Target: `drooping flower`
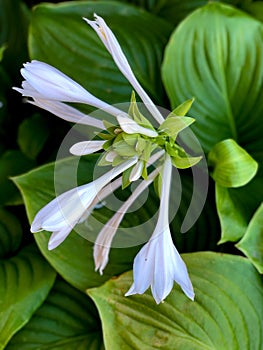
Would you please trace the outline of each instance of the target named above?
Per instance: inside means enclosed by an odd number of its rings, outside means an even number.
[[[52,231],[48,247],[53,249],[63,242],[75,226],[87,219],[98,202],[106,197],[121,185],[125,188],[140,178],[144,179],[136,188],[132,194],[103,228],[97,237],[94,248],[95,269],[102,273],[108,261],[110,246],[119,225],[128,209],[158,175],[161,179],[160,207],[158,221],[151,238],[136,256],[134,263],[134,283],[126,295],[144,293],[147,288],[151,286],[152,293],[157,303],[165,299],[171,290],[175,280],[190,299],[194,298],[193,289],[184,263],[173,244],[169,227],[169,197],[172,165],[183,169],[193,166],[199,161],[201,157],[190,157],[176,142],[178,133],[193,122],[192,118],[184,117],[193,101],[189,100],[181,105],[165,119],[138,82],[115,36],[102,18],[95,14],[95,21],[85,20],[96,32],[113,58],[119,69],[129,81],[159,126],[155,129],[149,121],[141,114],[137,105],[134,92],[132,94],[130,107],[127,113],[95,97],[76,82],[66,75],[48,64],[34,60],[25,64],[20,74],[26,79],[22,83],[22,88],[14,88],[24,96],[31,98],[29,102],[52,113],[57,116],[71,122],[92,126],[100,129],[96,140],[79,142],[70,148],[71,153],[77,156],[89,154],[99,151],[103,151],[99,162],[99,166],[112,165],[112,170],[90,183],[72,189],[58,196],[38,212],[31,226],[31,232],[37,232],[43,230]],[[107,112],[116,118],[116,123],[112,124],[85,114],[67,104],[72,102],[87,104]],[[149,165],[159,162],[154,171],[148,174]]]
[[[85,185],[80,186],[66,192],[57,197],[40,210],[35,217],[31,226],[31,232],[35,233],[44,230],[53,232],[53,233],[49,241],[49,249],[55,249],[68,235],[81,218],[86,210],[90,207],[96,196],[110,181],[137,162],[137,157],[133,157],[113,169],[94,181]]]
[[[174,281],[179,284],[184,292],[190,299],[194,300],[194,292],[185,264],[174,245],[171,236],[169,225],[169,200],[171,180],[172,170],[172,164],[169,155],[167,155],[163,165],[162,178],[166,180],[162,182],[162,186],[160,202],[160,210],[157,224],[153,233],[150,239],[139,252],[135,258],[133,266],[134,283],[125,295],[142,294],[150,287],[154,298],[158,304],[165,299],[173,287]]]

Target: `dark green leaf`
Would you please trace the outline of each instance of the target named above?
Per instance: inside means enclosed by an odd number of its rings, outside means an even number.
[[[89,298],[63,281],[57,280],[49,295],[41,307],[35,313],[27,325],[13,337],[5,349],[8,350],[35,350],[39,349],[66,350],[103,350],[103,344],[99,316],[93,304]]]
[[[28,158],[35,159],[39,153],[42,149],[49,135],[49,131],[46,120],[40,115],[36,114],[24,120],[20,125],[18,131],[18,139],[17,141],[22,151]]]
[[[244,147],[251,154],[251,150],[256,151],[258,147],[262,149],[261,137],[263,130],[263,126],[260,121],[263,109],[263,59],[263,48],[261,44],[263,35],[263,25],[244,13],[229,6],[217,3],[209,3],[186,18],[174,32],[167,47],[163,67],[163,78],[172,106],[174,107],[191,96],[195,96],[196,100],[191,109],[189,114],[197,119],[193,128],[206,151],[210,151],[214,144],[231,137],[240,144],[248,146],[251,148]]]
[[[21,250],[19,254],[7,260],[0,261],[0,349],[3,349],[12,336],[28,322],[32,315],[45,299],[54,282],[56,276],[55,272],[46,261],[42,258],[34,247],[28,247]]]
[[[27,48],[26,44],[27,34],[27,30],[29,19],[29,12],[25,5],[23,1],[17,0],[13,0],[12,2],[8,0],[0,0],[0,9],[1,7],[0,16],[1,29],[0,32],[0,45],[6,44],[6,51],[4,57],[3,63],[10,73],[13,74],[27,57]]]
[[[17,189],[14,185],[9,179],[9,177],[20,174],[32,168],[36,164],[28,158],[21,152],[17,150],[9,150],[4,153],[0,158],[0,204],[21,204],[22,202],[21,197]]]
[[[249,260],[253,263],[260,273],[263,273],[263,205],[262,203],[256,212],[251,220],[249,224],[246,232],[244,236],[240,242],[235,246],[239,249],[249,258]]]
[[[5,258],[8,254],[12,254],[13,253],[18,249],[21,242],[22,236],[22,229],[20,223],[16,217],[5,209],[0,208],[0,259]]]

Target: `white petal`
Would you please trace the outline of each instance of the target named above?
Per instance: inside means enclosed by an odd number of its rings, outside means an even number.
[[[94,153],[102,149],[105,142],[106,141],[99,141],[95,140],[93,141],[85,141],[79,142],[75,144],[70,148],[70,152],[74,155],[80,156]]]
[[[84,211],[85,207],[89,205],[89,198],[85,198],[85,202],[82,202],[82,198],[87,191],[92,199],[96,194],[96,188],[93,182],[70,190],[62,194],[54,199],[39,211],[35,217],[31,226],[31,232],[37,232],[41,230],[54,231],[58,231],[62,229],[66,226],[69,226],[73,229],[74,226],[79,217]]]
[[[174,279],[178,285],[180,285],[181,288],[186,295],[186,296],[192,300],[194,300],[195,295],[193,287],[190,279],[188,273],[187,268],[185,264],[177,250],[175,246],[173,246],[174,253],[173,254],[175,261],[173,265],[177,267],[174,270]]]
[[[85,114],[81,112],[75,108],[59,101],[40,99],[42,98],[35,98],[34,101],[27,101],[30,103],[48,111],[57,116],[61,118],[70,122],[93,126],[103,130],[105,129],[104,125],[102,121]]]
[[[133,268],[134,283],[134,287],[128,291],[125,295],[126,296],[133,294],[143,294],[150,286],[153,281],[153,272],[154,272],[152,264],[152,258],[153,250],[155,249],[154,245],[155,245],[153,241],[149,241],[148,243],[144,245],[134,259]]]
[[[118,115],[117,118],[118,121],[122,130],[128,134],[132,134],[137,133],[147,136],[152,137],[157,137],[158,135],[158,133],[154,130],[143,127],[138,124],[133,120],[127,117],[121,116],[123,115]]]
[[[119,155],[114,151],[108,151],[105,157],[105,160],[109,162],[113,162],[113,160]]]
[[[41,230],[54,231],[59,231],[69,225],[72,229],[85,212],[90,206],[96,197],[97,193],[114,178],[133,165],[137,162],[137,157],[134,157],[117,166],[91,183],[74,188],[60,195],[49,203],[38,212],[31,226],[31,232],[37,232]]]
[[[134,74],[115,36],[109,27],[108,27],[103,18],[100,17],[95,14],[95,21],[91,21],[85,18],[84,19],[96,32],[107,49],[111,55],[116,64],[122,73],[128,80],[137,92],[148,109],[156,120],[161,124],[164,120],[164,119],[159,111],[139,83]]]
[[[72,228],[66,226],[66,227],[57,232],[53,232],[49,240],[48,245],[48,250],[52,250],[56,248],[59,245],[65,240],[72,230]]]
[[[62,72],[48,64],[39,61],[33,60],[32,62],[24,64],[24,68],[21,69],[21,74],[28,82],[31,86],[33,88],[45,98],[54,100],[58,100],[70,102],[76,101],[77,102],[85,102],[93,97],[81,86]]]
[[[33,98],[40,99],[38,98],[68,102],[76,102],[88,104],[97,108],[102,109],[115,116],[122,112],[118,109],[102,101],[91,94],[80,85],[62,72],[48,64],[34,60],[32,62],[24,64],[24,68],[21,69],[21,74],[27,80],[27,84],[23,83],[24,87],[23,91],[20,90],[23,94]]]
[[[143,161],[139,161],[133,168],[130,174],[129,179],[132,182],[138,180],[142,174],[143,168],[144,166]]]

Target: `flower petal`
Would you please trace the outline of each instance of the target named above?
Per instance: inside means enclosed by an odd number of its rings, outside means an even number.
[[[61,118],[70,122],[86,125],[89,125],[101,129],[99,130],[103,130],[105,129],[104,125],[102,121],[85,114],[81,112],[75,108],[64,103],[59,101],[51,100],[47,100],[39,98],[35,98],[34,101],[27,101],[30,103],[48,111],[53,114]]]
[[[50,237],[48,244],[48,250],[52,250],[54,249],[59,245],[65,240],[72,230],[72,227],[68,226],[65,227],[59,231],[53,232],[51,236]]]
[[[73,145],[70,149],[70,153],[71,153],[78,156],[90,154],[94,153],[102,149],[105,142],[106,141],[99,141],[96,140],[92,141],[85,141],[79,142]]]
[[[54,100],[68,102],[76,102],[88,104],[97,108],[102,109],[115,116],[116,116],[122,112],[120,110],[97,98],[72,79],[54,67],[46,63],[35,60],[25,64],[21,71],[22,76],[26,79],[27,83],[22,83],[23,89],[16,90],[23,93],[23,95],[37,99],[42,98],[40,99]]]
[[[152,260],[151,255],[154,248],[154,241],[150,241],[144,245],[134,259],[133,268],[134,284],[124,296],[128,296],[134,294],[142,294],[149,288],[153,281],[153,273]]]
[[[146,93],[139,83],[134,74],[115,36],[111,30],[107,25],[104,20],[104,19],[94,14],[95,21],[91,21],[85,18],[83,18],[96,32],[107,49],[111,55],[116,64],[122,73],[127,79],[141,98],[147,108],[151,113],[156,120],[161,124],[164,120],[161,114],[150,98]]]
[[[133,134],[137,133],[150,137],[157,137],[158,135],[158,133],[154,130],[147,128],[143,127],[138,124],[133,120],[127,117],[120,115],[118,115],[117,118],[118,121],[122,130],[128,134]]]
[[[139,161],[133,168],[131,172],[129,177],[129,181],[132,182],[138,180],[142,174],[143,169],[144,165],[143,161]]]
[[[53,231],[58,231],[64,228],[65,226],[73,228],[80,215],[85,211],[85,207],[89,205],[89,201],[82,202],[81,198],[86,191],[90,194],[91,198],[96,195],[96,187],[91,183],[70,190],[60,195],[54,199],[45,206],[39,211],[35,217],[31,226],[31,232],[35,233],[42,230]]]
[[[31,232],[37,232],[42,230],[53,231],[58,231],[62,230],[66,227],[69,227],[73,228],[93,202],[100,190],[110,182],[114,178],[133,165],[137,162],[137,157],[134,157],[117,166],[94,181],[88,184],[74,188],[64,193],[57,197],[40,210],[33,221],[31,228]]]

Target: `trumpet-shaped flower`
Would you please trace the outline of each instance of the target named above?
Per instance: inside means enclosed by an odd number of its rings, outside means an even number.
[[[187,101],[176,110],[184,111],[182,117],[172,113],[165,119],[138,82],[115,36],[102,18],[95,14],[95,21],[85,20],[96,32],[122,73],[126,77],[159,125],[156,130],[151,124],[140,112],[135,99],[135,94],[132,94],[130,107],[127,113],[95,97],[76,82],[62,72],[46,63],[34,60],[25,64],[21,71],[23,77],[22,88],[14,88],[24,96],[31,98],[29,102],[52,113],[65,120],[95,127],[102,131],[96,135],[100,140],[85,141],[77,143],[70,148],[70,152],[74,155],[81,156],[99,151],[103,151],[98,165],[112,165],[112,170],[90,183],[72,189],[58,196],[38,212],[33,221],[30,231],[35,232],[43,230],[52,231],[48,247],[53,249],[63,242],[75,226],[87,219],[96,204],[107,196],[122,184],[124,188],[141,177],[145,180],[139,184],[129,198],[103,228],[97,237],[94,248],[94,258],[96,270],[102,273],[108,261],[110,246],[119,225],[128,209],[137,198],[152,182],[159,172],[163,173],[160,197],[160,205],[158,221],[151,238],[139,252],[134,261],[134,283],[126,295],[137,294],[143,294],[151,285],[152,293],[157,303],[165,299],[171,290],[175,280],[190,299],[194,298],[193,288],[184,263],[172,242],[168,219],[169,207],[169,199],[172,165],[178,168],[185,168],[195,165],[201,157],[189,157],[185,151],[176,143],[177,134],[194,121],[190,118],[184,117],[192,102]],[[112,124],[82,113],[66,103],[84,103],[105,111],[116,118],[116,125]],[[147,171],[148,166],[164,159],[163,167],[159,163],[155,170],[148,176]]]
[[[25,64],[21,71],[22,76],[26,79],[22,84],[22,88],[13,88],[25,96],[31,97],[35,100],[39,99],[44,100],[60,101],[69,102],[84,103],[106,111],[116,116],[124,112],[116,108],[99,99],[87,91],[82,86],[60,71],[49,64],[35,60]]]
[[[170,157],[166,156],[163,168],[162,177],[163,177],[160,204],[160,210],[157,224],[151,238],[142,248],[135,258],[133,268],[134,282],[130,289],[125,295],[142,294],[151,286],[152,294],[157,304],[165,299],[173,287],[174,281],[179,284],[186,295],[193,300],[194,296],[193,288],[188,274],[186,266],[175,247],[172,241],[169,226],[169,199],[171,179],[172,169],[172,165]]]
[[[62,194],[53,200],[40,210],[35,217],[31,226],[31,231],[34,233],[43,230],[52,231],[53,233],[49,242],[49,249],[53,249],[64,240],[81,218],[86,210],[90,207],[96,196],[110,181],[137,162],[137,158],[134,157],[114,168],[91,183],[74,188]]]
[[[85,18],[84,19],[96,32],[112,57],[118,67],[122,73],[128,80],[131,84],[155,119],[160,123],[161,123],[165,120],[158,109],[151,100],[139,83],[134,74],[115,36],[109,27],[108,27],[103,18],[95,14],[95,21],[91,21]]]

